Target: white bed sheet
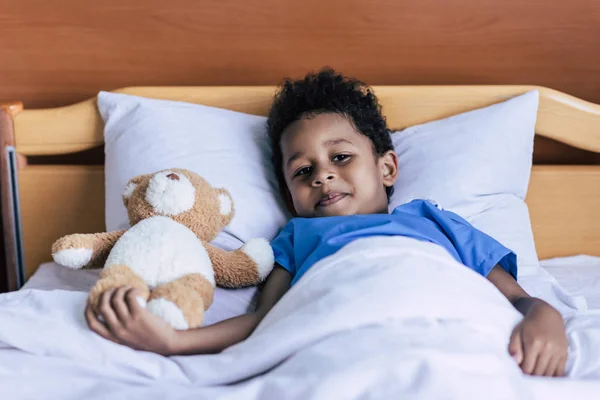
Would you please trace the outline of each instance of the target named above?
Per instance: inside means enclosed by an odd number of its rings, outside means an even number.
[[[44,290],[61,290],[83,292],[88,292],[95,283],[98,277],[100,270],[75,270],[63,267],[53,262],[42,263],[39,268],[26,283],[21,290],[31,289]],[[247,287],[249,288],[233,289],[217,288],[214,295],[213,303],[210,308],[206,311],[204,318],[204,325],[210,325],[220,321],[238,316],[246,313],[254,308],[256,303],[258,291],[256,287]]]
[[[596,257],[587,255],[576,256],[543,260],[541,263],[542,267],[552,275],[566,291],[575,296],[579,296],[584,298],[587,304],[587,309],[600,309],[600,257]]]

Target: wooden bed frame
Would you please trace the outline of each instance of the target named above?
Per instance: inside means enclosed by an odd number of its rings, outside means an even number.
[[[20,102],[0,104],[0,136],[2,140],[2,151],[0,155],[2,216],[5,266],[0,267],[1,279],[5,279],[7,290],[16,290],[34,273],[40,263],[51,260],[50,247],[53,241],[64,234],[104,231],[104,173],[102,165],[59,165],[55,163],[28,163],[28,158],[56,156],[91,150],[103,146],[103,123],[93,99],[61,108],[23,110]],[[391,129],[395,130],[496,103],[535,88],[540,91],[540,104],[536,129],[536,134],[586,151],[600,153],[600,106],[548,88],[531,86],[374,86]],[[539,258],[581,254],[600,255],[600,165],[534,165],[527,198]],[[203,104],[259,115],[267,114],[274,91],[272,86],[248,87],[134,87],[117,90],[122,93]]]

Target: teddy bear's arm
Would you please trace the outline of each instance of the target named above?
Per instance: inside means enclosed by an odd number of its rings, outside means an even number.
[[[127,230],[118,231],[89,234],[74,234],[65,236],[56,241],[52,247],[52,254],[54,261],[58,264],[75,269],[87,268],[102,268],[106,259],[112,248],[117,241]]]
[[[205,246],[213,265],[217,285],[225,287],[234,288],[255,285],[265,280],[274,266],[274,258],[272,249],[270,245],[265,239],[250,239],[242,248],[234,251],[225,251],[208,244]]]

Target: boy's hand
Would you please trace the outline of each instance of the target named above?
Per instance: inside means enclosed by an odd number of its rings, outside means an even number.
[[[135,349],[153,352],[165,355],[169,355],[176,336],[178,332],[159,317],[151,313],[140,305],[136,298],[139,294],[136,290],[125,286],[115,290],[110,290],[102,294],[99,307],[99,315],[95,315],[89,303],[86,307],[85,314],[89,327],[99,335],[114,342],[128,346]]]
[[[547,304],[538,304],[532,307],[521,322],[515,327],[510,338],[509,351],[524,373],[539,376],[563,376],[567,357],[567,349],[568,345],[562,317],[557,311]]]

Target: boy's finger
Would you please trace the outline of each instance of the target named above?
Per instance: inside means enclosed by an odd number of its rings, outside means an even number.
[[[141,291],[137,289],[133,288],[128,290],[126,294],[126,299],[131,315],[136,316],[140,314],[145,309],[146,302],[141,295]]]
[[[102,294],[101,298],[100,303],[99,311],[110,331],[110,332],[114,334],[116,329],[120,326],[119,321],[111,305],[111,300],[115,289],[110,289]]]
[[[533,371],[533,375],[538,376],[543,376],[545,373],[552,358],[552,354],[551,354],[547,351],[541,351],[538,357]]]
[[[524,348],[524,357],[523,361],[520,365],[524,373],[528,374],[532,374],[537,363],[537,360],[539,356],[539,349],[538,345],[532,344]]]
[[[565,356],[561,356],[557,364],[556,373],[555,371],[555,376],[561,377],[565,376],[565,370],[567,357]]]
[[[551,377],[554,376],[556,371],[559,360],[560,360],[560,356],[555,356],[550,359],[548,363],[545,371],[543,374],[543,376]]]
[[[114,293],[111,300],[111,307],[115,312],[119,320],[124,323],[126,321],[130,318],[129,310],[124,298],[127,291],[129,290],[129,286],[124,286],[117,289]]]
[[[106,339],[116,342],[115,338],[113,337],[105,326],[105,325],[100,322],[96,316],[91,306],[87,305],[85,313],[86,320],[90,329],[99,335]]]
[[[523,360],[523,353],[521,333],[520,329],[516,328],[513,332],[511,336],[508,349],[511,356],[512,356],[516,363],[520,365]]]

